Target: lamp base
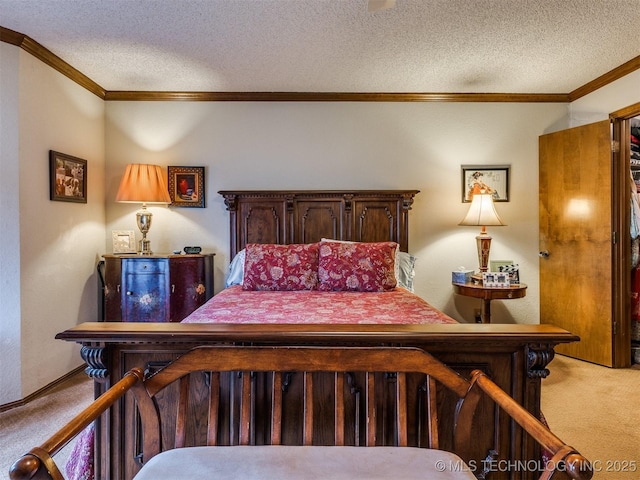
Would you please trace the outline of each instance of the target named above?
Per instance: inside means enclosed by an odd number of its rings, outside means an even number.
[[[138,242],[138,254],[141,255],[152,255],[153,253],[151,250],[150,245],[150,241],[143,237],[143,239]]]
[[[138,243],[138,255],[151,255],[152,253],[150,246],[150,241],[146,239],[146,235],[150,228],[152,220],[152,213],[148,211],[145,203],[143,203],[141,210],[136,213],[137,220],[137,224],[139,229],[142,234],[142,239]]]
[[[490,249],[492,237],[488,235],[484,226],[483,226],[480,234],[476,238],[477,246],[477,250],[479,265],[480,274],[488,271],[489,257],[490,253]]]

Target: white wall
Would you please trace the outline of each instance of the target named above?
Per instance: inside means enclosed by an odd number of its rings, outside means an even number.
[[[21,391],[21,364],[19,360],[21,356],[20,349],[21,320],[20,311],[20,231],[16,227],[19,223],[19,197],[16,193],[19,182],[18,142],[19,136],[17,120],[19,110],[18,101],[18,67],[19,61],[18,50],[0,41],[0,212],[0,366],[0,405],[16,399],[16,394]]]
[[[107,231],[122,229],[135,230],[135,205],[114,203],[117,187],[126,164],[132,162],[187,166],[206,166],[207,209],[153,207],[154,224],[149,234],[155,251],[168,251],[195,244],[216,253],[216,290],[220,290],[229,256],[228,216],[218,189],[419,189],[411,216],[409,250],[419,257],[415,292],[437,307],[460,320],[473,320],[473,308],[479,308],[479,301],[453,295],[450,272],[460,266],[477,267],[475,239],[479,229],[457,226],[469,206],[461,202],[461,164],[510,164],[512,168],[511,202],[496,205],[508,226],[489,228],[493,240],[492,259],[511,259],[520,265],[522,279],[530,286],[526,299],[493,304],[495,322],[537,323],[539,319],[538,260],[538,137],[547,127],[567,118],[566,104],[410,103],[130,102],[106,102],[106,193]]]
[[[100,99],[24,51],[19,50],[19,117],[14,119],[19,129],[19,180],[13,193],[19,196],[20,208],[19,229],[21,333],[20,337],[22,389],[12,392],[14,399],[24,397],[82,364],[77,345],[53,339],[57,333],[82,322],[97,320],[97,302],[96,263],[105,243],[104,182],[104,102]],[[88,204],[49,201],[49,149],[86,159],[88,163],[86,175]]]
[[[640,102],[640,71],[636,71],[602,88],[571,103],[570,114],[572,127],[609,119],[609,114]]]

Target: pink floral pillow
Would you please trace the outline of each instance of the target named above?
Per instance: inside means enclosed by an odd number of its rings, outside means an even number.
[[[243,290],[267,290],[271,291],[284,290],[312,290],[317,288],[318,282],[317,272],[318,266],[318,243],[311,244],[292,244],[288,245],[266,244],[248,244],[245,248],[245,256]]]
[[[395,261],[397,242],[359,243],[322,241],[319,248],[318,273],[319,284],[318,289],[325,291],[384,291],[396,288]]]

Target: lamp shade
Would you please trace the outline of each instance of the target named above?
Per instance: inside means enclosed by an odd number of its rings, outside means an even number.
[[[459,224],[465,226],[498,226],[505,225],[494,208],[493,198],[491,194],[485,193],[478,193],[473,195],[471,204],[466,216],[464,218]]]
[[[121,181],[116,197],[116,202],[145,203],[156,203],[167,204],[171,203],[167,185],[161,167],[157,165],[143,164],[128,164]]]

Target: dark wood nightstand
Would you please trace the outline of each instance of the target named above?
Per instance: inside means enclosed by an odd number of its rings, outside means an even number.
[[[103,255],[105,262],[105,282],[104,293],[106,321],[139,322],[179,322],[213,296],[213,254],[163,255],[122,255]]]
[[[467,282],[469,283],[452,283],[455,293],[466,296],[482,299],[482,303],[481,318],[483,323],[491,323],[491,318],[490,304],[493,299],[515,299],[524,297],[526,294],[527,284],[516,284],[509,287],[485,287],[479,283]]]

